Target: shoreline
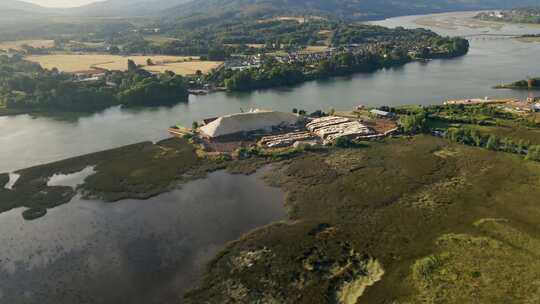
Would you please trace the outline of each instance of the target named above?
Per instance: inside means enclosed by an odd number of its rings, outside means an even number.
[[[299,85],[315,81],[322,81],[335,79],[341,77],[350,77],[356,75],[374,73],[387,69],[402,67],[408,64],[417,62],[422,63],[429,63],[435,60],[453,60],[467,55],[469,50],[465,54],[451,55],[442,55],[431,58],[411,58],[410,60],[399,62],[377,67],[373,67],[365,70],[336,72],[336,73],[322,77],[311,77],[308,75],[303,81],[287,85],[282,85],[260,88],[256,88],[249,90],[230,90],[222,88],[217,88],[213,90],[205,91],[204,94],[197,92],[190,92],[189,95],[196,96],[204,96],[219,93],[251,93],[263,90],[267,90],[293,88]],[[5,117],[29,114],[41,115],[54,114],[66,114],[89,115],[95,114],[106,110],[112,108],[119,106],[120,105],[112,105],[108,107],[91,111],[80,111],[58,110],[15,109],[0,108],[0,117]],[[174,103],[168,103],[160,105],[150,106],[146,106],[126,107],[127,109],[132,108],[140,108],[149,109],[169,106],[188,102],[188,100]]]
[[[527,87],[511,85],[497,85],[492,87],[495,89],[508,89],[512,90],[529,91],[540,91],[540,87]]]
[[[453,231],[471,231],[470,224],[497,215],[515,220],[528,219],[527,214],[506,214],[505,206],[518,203],[505,198],[501,202],[480,200],[487,190],[493,197],[511,189],[510,197],[520,197],[519,206],[537,202],[533,192],[519,187],[511,187],[540,174],[540,166],[514,154],[493,151],[425,134],[418,134],[373,141],[351,148],[334,147],[313,151],[309,150],[282,158],[252,157],[234,160],[222,158],[200,160],[192,145],[185,140],[170,139],[155,143],[145,142],[111,151],[107,151],[17,171],[21,176],[14,186],[15,191],[32,190],[27,187],[58,173],[69,174],[79,172],[90,164],[95,165],[94,173],[77,190],[94,191],[98,199],[112,202],[130,198],[144,199],[143,193],[160,194],[177,188],[175,183],[200,178],[212,170],[225,169],[232,173],[250,174],[266,174],[260,179],[267,185],[280,188],[284,194],[287,219],[258,227],[227,243],[208,263],[204,269],[201,283],[194,289],[186,293],[186,303],[223,302],[234,299],[239,302],[251,302],[256,299],[275,300],[280,303],[294,303],[330,297],[339,303],[355,303],[359,299],[369,302],[382,297],[400,297],[399,291],[389,292],[391,286],[400,287],[403,281],[416,282],[422,278],[410,277],[409,270],[424,257],[437,253],[437,240]],[[404,115],[414,115],[411,108],[404,108]],[[475,209],[477,205],[490,206],[488,213],[482,208]],[[33,210],[30,215],[44,215],[41,210]],[[39,193],[53,188],[33,188]],[[68,189],[54,188],[61,194]],[[460,259],[469,259],[468,255],[458,255]],[[244,292],[237,294],[239,285]],[[473,110],[464,114],[476,115]],[[122,180],[120,186],[113,181]],[[267,163],[272,166],[265,172]],[[291,294],[295,297],[282,297]],[[352,299],[344,302],[339,299]]]

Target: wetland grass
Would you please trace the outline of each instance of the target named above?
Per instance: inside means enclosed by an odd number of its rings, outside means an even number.
[[[440,269],[450,263],[468,277],[460,282],[466,284],[484,275],[484,270],[468,266],[487,258],[488,253],[482,247],[452,245],[448,259],[441,248],[441,239],[448,239],[447,235],[466,235],[465,240],[456,244],[476,243],[476,238],[493,238],[493,234],[472,225],[480,219],[504,217],[534,239],[538,238],[537,221],[540,216],[540,204],[535,193],[540,189],[540,164],[525,161],[518,156],[455,144],[435,137],[421,135],[410,138],[388,139],[384,142],[370,143],[367,149],[333,149],[318,153],[305,153],[292,160],[287,160],[274,164],[274,171],[266,179],[288,191],[286,203],[292,222],[275,224],[255,231],[229,246],[210,263],[203,285],[187,295],[188,303],[213,302],[248,302],[258,300],[264,303],[347,303],[347,297],[339,296],[341,291],[350,289],[351,283],[358,280],[359,273],[369,276],[362,266],[374,260],[385,270],[379,281],[366,288],[360,298],[363,303],[401,302],[405,303],[434,298],[421,286],[430,286],[429,291],[443,289],[447,278],[436,277]],[[270,257],[253,262],[250,268],[237,267],[233,261],[245,252],[263,249],[267,251]],[[521,266],[532,263],[530,258],[522,259],[522,253],[508,251],[495,255],[494,265],[516,259],[519,272],[527,270]],[[506,300],[504,293],[479,288],[471,291],[478,293],[480,298],[498,302]],[[536,299],[540,290],[522,288],[514,291],[510,299]],[[536,282],[535,263],[525,277]],[[460,303],[461,298],[448,295],[449,303]],[[503,275],[516,269],[504,266],[499,268]],[[471,260],[462,267],[452,259]],[[459,288],[448,291],[458,295]],[[465,301],[473,299],[470,292]]]
[[[205,162],[197,157],[193,146],[185,140],[179,139],[169,139],[157,143],[145,142],[105,151],[95,153],[16,171],[20,176],[12,190],[0,187],[0,212],[20,207],[31,208],[22,215],[27,219],[33,219],[46,214],[43,210],[67,203],[75,196],[76,190],[80,190],[85,198],[94,198],[106,201],[115,201],[127,198],[145,199],[167,191],[186,179],[187,174],[194,177],[203,175],[211,166],[204,166]],[[47,186],[48,179],[56,174],[72,174],[80,171],[90,166],[95,166],[95,173],[87,177],[84,183],[76,189],[64,186]],[[6,174],[1,174],[0,183],[6,179]]]

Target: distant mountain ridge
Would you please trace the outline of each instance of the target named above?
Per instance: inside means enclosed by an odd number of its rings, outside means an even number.
[[[153,16],[161,14],[169,9],[193,0],[108,0],[106,1],[101,1],[79,7],[64,10],[64,12],[70,15],[89,16]]]
[[[55,12],[51,9],[45,8],[34,4],[22,1],[16,0],[0,0],[0,22],[18,21],[41,16],[50,15]]]
[[[449,11],[509,8],[537,4],[539,0],[406,0],[197,0],[188,2],[167,10],[164,14],[170,17],[189,18],[197,17],[209,19],[214,18],[261,16],[296,14],[312,14],[359,20],[374,19],[404,15],[432,13]]]
[[[0,18],[13,18],[50,15],[110,17],[114,16],[123,17],[137,16],[179,18],[192,18],[211,21],[215,19],[242,17],[254,17],[284,15],[300,15],[311,14],[357,20],[376,19],[401,15],[420,14],[461,10],[502,9],[534,5],[538,5],[538,0],[109,0],[101,1],[75,8],[59,9],[46,8],[19,0],[0,0]]]
[[[28,2],[16,0],[4,0],[0,1],[0,10],[9,10],[14,11],[14,10],[30,12],[42,12],[48,10],[45,8]]]

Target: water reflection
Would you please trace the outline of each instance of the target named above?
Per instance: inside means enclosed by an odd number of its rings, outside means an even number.
[[[7,184],[3,187],[6,189],[12,190],[15,184],[20,177],[20,174],[13,173],[9,173],[9,180]]]
[[[215,172],[206,179],[188,183],[180,190],[158,196],[146,201],[128,200],[113,204],[75,199],[71,203],[49,210],[47,216],[30,222],[24,221],[20,216],[21,210],[14,210],[0,215],[0,271],[0,303],[13,303],[60,304],[67,303],[164,303],[179,302],[186,289],[192,287],[199,277],[203,266],[228,242],[257,227],[286,218],[286,213],[282,204],[284,197],[280,190],[268,186],[259,178],[265,172],[260,172],[253,176],[231,175],[224,172]]]
[[[66,186],[74,188],[77,188],[77,186],[83,184],[86,178],[95,173],[96,173],[94,166],[89,166],[84,169],[78,172],[70,174],[55,174],[49,178],[48,183],[47,181],[47,186]]]
[[[223,92],[202,96],[190,96],[188,103],[180,103],[171,108],[129,109],[112,108],[89,116],[78,117],[71,121],[60,121],[46,117],[31,118],[26,115],[0,118],[0,172],[7,172],[39,164],[147,140],[157,141],[168,136],[166,130],[169,126],[179,124],[191,126],[192,122],[205,118],[252,108],[260,108],[290,111],[294,108],[308,111],[336,109],[341,110],[351,109],[360,103],[370,106],[441,103],[445,100],[486,96],[527,98],[529,91],[494,90],[492,86],[540,74],[540,65],[532,64],[540,51],[540,43],[522,43],[511,39],[503,40],[472,40],[469,54],[460,58],[411,63],[404,66],[320,81],[311,81],[295,87],[263,90],[246,93],[231,93]],[[374,22],[379,25],[392,26],[419,27],[413,22],[418,16],[409,16]],[[522,27],[511,25],[498,30],[488,29],[495,32],[505,32],[536,33],[540,31],[537,27]],[[460,27],[456,30],[433,28],[437,32],[446,35],[464,35],[484,30]],[[468,16],[472,13],[454,13],[446,15]]]

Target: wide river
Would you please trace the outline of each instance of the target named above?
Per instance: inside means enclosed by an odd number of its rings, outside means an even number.
[[[81,304],[85,303],[104,304],[116,304],[121,303],[146,304],[182,303],[182,295],[199,281],[205,265],[229,242],[258,227],[288,218],[283,204],[284,195],[280,189],[269,187],[260,177],[270,168],[264,168],[253,176],[233,175],[221,171],[210,174],[207,178],[187,183],[180,189],[146,200],[124,200],[115,204],[82,200],[76,197],[69,203],[49,210],[47,215],[34,221],[25,221],[21,215],[22,208],[0,214],[0,304]],[[71,186],[66,179],[55,177],[55,184]]]
[[[20,208],[0,215],[0,303],[159,303],[178,302],[182,294],[200,278],[201,267],[228,242],[257,227],[286,218],[283,193],[264,184],[259,177],[264,171],[250,177],[217,172],[204,179],[188,183],[181,189],[144,201],[128,200],[113,204],[75,199],[68,204],[51,209],[45,217],[29,222],[22,220]],[[490,86],[531,76],[540,76],[540,67],[537,63],[540,43],[525,43],[514,40],[489,36],[472,38],[470,54],[453,60],[436,60],[426,63],[411,63],[401,67],[326,81],[313,81],[291,88],[266,90],[243,94],[218,93],[205,96],[191,96],[188,102],[169,108],[127,110],[112,108],[96,114],[81,116],[68,115],[53,117],[22,115],[11,117],[0,117],[0,172],[8,172],[39,164],[146,140],[157,140],[167,137],[166,127],[179,123],[189,126],[192,122],[206,117],[255,108],[289,111],[293,108],[309,110],[349,109],[358,104],[372,105],[435,104],[447,99],[490,96],[526,97],[527,92],[493,90]],[[540,28],[514,25],[479,28],[458,25],[472,13],[454,13],[439,15],[400,17],[373,23],[388,26],[419,27],[414,21],[422,17],[422,24],[434,24],[433,30],[445,35],[502,34],[538,33]],[[70,180],[62,176],[53,178],[55,182]]]
[[[426,63],[411,63],[401,67],[326,81],[312,81],[293,88],[266,90],[243,94],[217,93],[206,96],[191,96],[188,103],[183,103],[171,108],[128,110],[113,108],[93,115],[60,117],[34,117],[27,115],[11,117],[0,117],[0,173],[74,156],[146,140],[158,140],[167,136],[166,129],[171,125],[180,123],[190,127],[192,122],[207,117],[254,108],[261,108],[287,111],[296,108],[312,111],[319,109],[326,110],[331,108],[347,110],[360,103],[373,106],[383,105],[426,104],[440,103],[445,100],[455,98],[511,96],[522,97],[527,93],[490,89],[493,85],[525,78],[529,76],[540,76],[540,66],[536,63],[540,50],[540,43],[525,43],[509,39],[495,40],[474,38],[471,42],[471,50],[467,56],[450,60],[437,60]],[[479,33],[507,34],[540,33],[540,27],[529,27],[517,25],[509,25],[501,28],[471,28],[460,26],[429,27],[435,31],[445,35],[465,35]],[[389,26],[420,27],[412,21],[422,16],[409,16],[373,22],[380,25]],[[458,20],[472,15],[470,12],[427,16],[434,20]]]

